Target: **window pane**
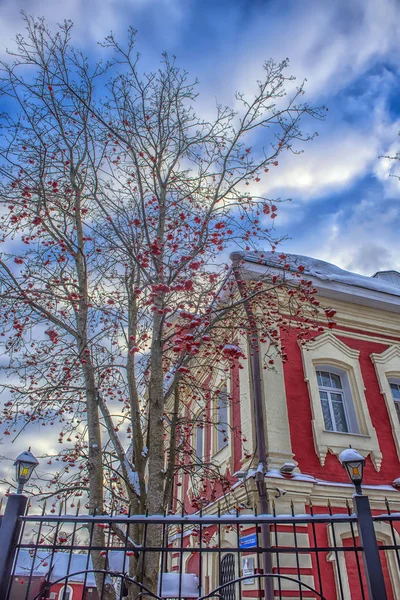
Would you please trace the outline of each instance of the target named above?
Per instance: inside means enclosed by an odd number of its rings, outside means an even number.
[[[400,387],[398,384],[394,383],[390,383],[390,387],[392,392],[393,398],[400,399]]]
[[[218,411],[217,440],[217,451],[221,450],[224,447],[228,444],[228,404],[227,391],[225,388],[218,396],[218,405],[217,403]]]
[[[331,387],[331,382],[330,375],[328,372],[322,371],[317,371],[317,375],[318,383],[320,386],[327,387]]]
[[[331,387],[342,389],[341,380],[340,376],[336,374],[330,373],[331,379]]]
[[[196,433],[196,462],[198,463],[202,463],[203,459],[203,439],[204,439],[203,435],[204,429],[198,425],[197,424]]]
[[[329,407],[328,396],[326,392],[320,391],[321,404],[322,408],[323,416],[324,417],[325,429],[328,431],[333,431],[333,425],[331,417],[331,415]]]
[[[400,402],[396,402],[396,400],[394,403],[395,407],[399,422],[400,424]]]
[[[348,428],[347,424],[346,419],[343,403],[342,401],[332,401],[332,405],[335,421],[336,426],[336,430],[340,432],[348,432]],[[332,396],[337,396],[337,394],[332,394]]]

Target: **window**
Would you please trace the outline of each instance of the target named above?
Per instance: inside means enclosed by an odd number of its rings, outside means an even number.
[[[202,423],[198,423],[195,428],[195,461],[197,465],[197,469],[203,462],[204,456],[204,427]]]
[[[324,422],[325,430],[330,432],[359,434],[359,428],[352,394],[346,370],[331,366],[320,366],[316,368],[316,375]]]
[[[227,389],[225,388],[218,394],[217,407],[217,437],[216,452],[218,452],[228,445],[229,439],[228,411],[228,396]]]
[[[390,388],[391,390],[397,417],[400,424],[400,383],[398,382],[391,382],[389,381]]]
[[[59,600],[72,600],[73,596],[73,592],[72,587],[68,585],[69,586],[65,586],[62,588],[61,589],[59,593]]]
[[[330,372],[316,370],[317,378],[323,414],[326,431],[349,432],[348,421],[346,410],[344,392],[340,375]]]
[[[365,387],[359,362],[359,351],[349,346],[330,332],[326,332],[301,346],[305,380],[308,386],[312,419],[311,423],[315,449],[321,464],[324,465],[328,451],[338,456],[344,447],[353,446],[365,457],[369,455],[377,471],[379,471],[382,459],[382,455],[375,429],[372,423],[365,394]]]

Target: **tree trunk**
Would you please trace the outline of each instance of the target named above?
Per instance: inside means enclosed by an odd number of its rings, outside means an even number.
[[[80,299],[76,311],[76,317],[78,337],[78,350],[84,376],[86,396],[88,443],[89,508],[89,513],[93,515],[97,514],[101,515],[104,511],[104,503],[102,447],[97,389],[96,386],[95,373],[90,354],[90,348],[88,336],[88,276],[85,257],[85,246],[80,209],[81,209],[81,190],[76,187],[76,181],[72,181],[75,188],[75,208],[78,248],[74,258],[78,277]],[[102,573],[94,573],[98,595],[104,600],[116,600],[116,594],[113,584]],[[107,557],[101,555],[101,551],[91,551],[93,570],[107,570]],[[94,525],[92,541],[94,546],[105,546],[106,540],[104,530]]]
[[[161,316],[156,313],[154,319],[153,334],[151,350],[151,364],[149,388],[148,444],[150,450],[148,462],[148,484],[147,505],[149,514],[163,514],[164,510],[163,502],[164,498],[164,483],[165,475],[164,470],[165,464],[163,434],[163,413],[164,409],[163,396],[163,380],[161,334]],[[159,572],[160,552],[146,552],[143,584],[156,594]],[[162,542],[162,527],[158,525],[148,525],[144,541],[145,547],[160,547]]]

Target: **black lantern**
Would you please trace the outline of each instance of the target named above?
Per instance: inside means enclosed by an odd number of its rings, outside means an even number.
[[[39,461],[34,457],[29,448],[28,451],[23,452],[19,455],[15,461],[14,465],[16,468],[16,480],[18,484],[17,493],[22,494],[23,487],[29,480],[34,470],[39,463]]]
[[[356,489],[356,493],[360,495],[362,494],[361,485],[363,478],[363,470],[365,463],[365,459],[361,456],[359,452],[352,448],[348,448],[339,454],[339,459],[342,465],[346,470],[350,478]]]

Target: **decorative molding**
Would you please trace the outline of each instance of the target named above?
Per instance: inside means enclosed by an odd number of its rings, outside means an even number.
[[[386,364],[390,362],[394,359],[398,359],[399,362],[398,365],[400,368],[400,347],[396,345],[392,345],[383,352],[379,354],[377,353],[373,353],[369,356],[374,364]],[[397,371],[400,369],[396,369]]]
[[[400,379],[400,347],[392,345],[380,354],[376,353],[371,353],[370,358],[374,365],[381,393],[384,397],[391,424],[393,436],[398,456],[400,460],[400,423],[397,414],[389,382],[389,378],[393,378]]]
[[[380,470],[382,457],[376,432],[371,420],[365,395],[365,388],[359,363],[359,351],[350,348],[340,340],[331,332],[326,332],[305,345],[300,345],[301,349],[305,379],[308,385],[312,414],[312,426],[315,450],[323,467],[328,451],[338,456],[342,450],[350,445],[354,447],[365,457],[370,456],[376,470]],[[355,413],[359,429],[359,433],[345,433],[326,431],[323,416],[315,367],[320,365],[330,365],[346,372]]]
[[[312,341],[306,344],[304,347],[306,351],[315,352],[322,347],[329,345],[329,344],[335,348],[341,353],[349,358],[358,360],[360,352],[357,350],[351,348],[345,344],[340,340],[331,332],[327,331],[316,338]]]

